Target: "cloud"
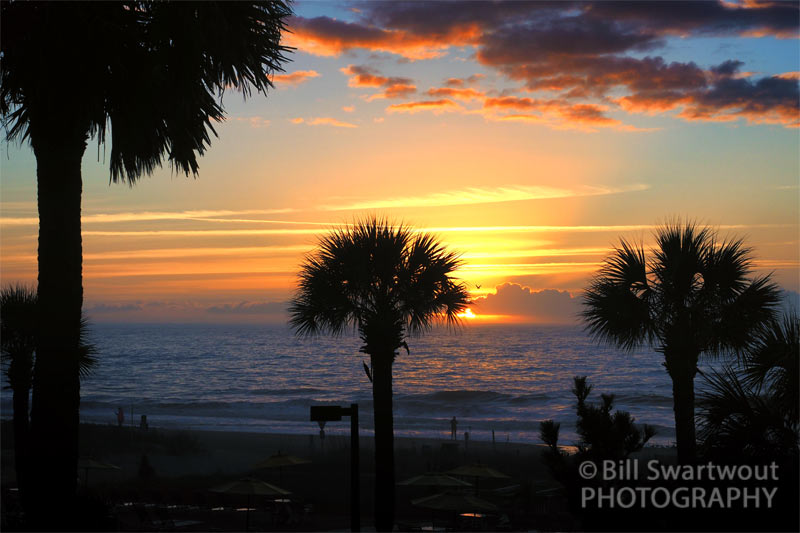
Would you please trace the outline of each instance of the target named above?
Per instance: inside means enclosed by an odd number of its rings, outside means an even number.
[[[798,5],[792,2],[755,2],[732,5],[721,2],[696,2],[666,3],[658,1],[645,2],[602,2],[586,4],[586,14],[589,18],[599,20],[614,20],[647,31],[662,35],[684,36],[689,35],[720,36],[724,35],[761,36],[771,35],[781,38],[797,37],[798,21]]]
[[[470,100],[483,99],[486,93],[470,88],[463,88],[442,87],[438,88],[432,88],[427,91],[428,96],[439,97],[452,98],[460,100]]]
[[[138,304],[101,304],[103,303],[89,306],[84,308],[84,311],[91,316],[94,315],[114,313],[123,313],[140,311],[142,310],[142,306]]]
[[[577,316],[580,311],[580,299],[572,296],[569,292],[552,289],[536,290],[514,283],[507,283],[496,287],[496,293],[474,300],[474,309],[477,314],[496,315],[510,315],[520,320],[541,323],[577,323]]]
[[[353,105],[349,106],[344,106],[343,105],[342,110],[348,113],[351,113],[355,111],[355,106],[351,106]]]
[[[222,217],[249,215],[265,215],[290,213],[296,210],[290,208],[278,208],[280,209],[242,210],[200,210],[178,211],[154,211],[107,213],[90,213],[82,215],[81,224],[103,224],[119,222],[132,222],[166,220],[202,220],[216,222],[229,222],[230,220]],[[0,217],[0,225],[38,225],[38,217]],[[266,222],[293,224],[293,221],[263,220]],[[303,224],[314,224],[309,222]]]
[[[273,83],[279,86],[295,87],[308,81],[313,78],[320,77],[319,73],[313,70],[301,70],[286,74],[276,74],[272,76]]]
[[[484,101],[484,110],[507,110],[535,112],[539,114],[514,114],[500,115],[488,117],[502,120],[541,123],[556,127],[580,129],[593,131],[597,128],[612,128],[620,130],[642,131],[632,126],[623,124],[620,120],[609,117],[605,113],[609,107],[595,104],[576,104],[554,99],[536,99],[525,97],[504,96],[506,97],[488,98]]]
[[[779,74],[775,77],[782,79],[796,80],[800,80],[800,71],[789,71],[791,72],[787,72]]]
[[[746,79],[725,79],[708,90],[688,95],[683,110],[679,116],[688,120],[725,120],[743,118],[750,122],[779,124],[795,127],[800,126],[800,92],[797,80],[777,77],[760,78],[756,83]]]
[[[448,87],[455,88],[462,88],[470,86],[476,84],[486,76],[482,74],[475,74],[465,78],[449,78],[444,81],[444,85]]]
[[[333,210],[378,209],[481,204],[515,201],[522,201],[604,195],[625,192],[647,190],[648,186],[640,184],[622,188],[592,187],[584,187],[573,189],[568,189],[540,186],[511,186],[492,188],[473,188],[433,193],[424,196],[402,197],[374,200],[355,201],[340,205],[323,206],[324,209]]]
[[[343,128],[357,128],[357,125],[339,120],[331,117],[318,117],[309,119],[299,118],[294,118],[290,120],[293,124],[304,124],[312,126],[322,125]]]
[[[353,65],[349,65],[339,70],[344,74],[349,76],[348,86],[356,88],[383,88],[385,92],[372,95],[368,99],[369,101],[380,98],[386,98],[390,99],[407,97],[415,93],[417,89],[412,80],[408,78],[400,77],[389,77],[383,76],[377,71],[368,67]]]
[[[211,305],[188,301],[138,301],[127,303],[90,303],[84,309],[95,323],[109,322],[138,323],[229,323],[236,324],[247,323],[262,324],[267,323],[286,324],[288,303],[284,301],[223,303]]]
[[[798,76],[793,72],[751,80],[742,80],[753,74],[739,71],[744,63],[735,57],[706,69],[692,62],[667,62],[655,52],[676,37],[739,36],[769,35],[781,38],[798,36],[799,6],[792,2],[747,2],[741,3],[705,2],[673,3],[651,2],[396,2],[365,3],[352,23],[321,17],[310,19],[295,17],[292,22],[301,48],[310,53],[338,54],[358,48],[378,52],[388,52],[413,60],[440,57],[452,47],[472,46],[477,61],[531,92],[549,91],[547,98],[562,100],[563,106],[551,108],[560,118],[552,127],[611,127],[623,130],[637,130],[603,114],[597,106],[613,104],[622,112],[656,114],[674,112],[673,117],[686,120],[721,121],[737,120],[797,127],[800,110],[798,102]],[[476,76],[446,79],[444,88],[466,89],[481,80]],[[470,93],[445,93],[434,87],[430,96],[467,100]],[[508,120],[542,121],[518,116]],[[408,106],[395,109],[409,111],[423,106]],[[409,96],[398,88],[394,96]],[[584,107],[568,107],[568,101]]]
[[[388,30],[373,26],[342,21],[326,17],[307,18],[295,16],[289,20],[289,31],[286,36],[287,44],[310,54],[324,56],[337,56],[346,51],[358,48],[381,52],[390,52],[412,60],[441,57],[451,41],[465,43],[476,35],[460,35],[456,32],[451,33],[447,39],[433,39],[426,36],[399,30]]]
[[[390,105],[385,111],[392,113],[416,113],[422,111],[430,111],[437,113],[460,110],[461,106],[451,100],[445,99],[438,99],[440,100],[420,101]]]

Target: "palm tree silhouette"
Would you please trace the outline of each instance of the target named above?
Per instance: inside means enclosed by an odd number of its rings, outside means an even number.
[[[356,329],[364,345],[359,349],[370,356],[375,428],[375,524],[378,531],[391,531],[394,520],[394,468],[392,390],[392,365],[400,348],[408,349],[406,337],[426,332],[436,320],[442,320],[448,324],[458,324],[457,314],[464,310],[469,301],[466,287],[450,276],[460,263],[456,254],[448,251],[431,235],[414,233],[409,228],[392,226],[386,220],[370,219],[330,233],[320,240],[318,252],[308,256],[301,268],[299,289],[290,306],[290,324],[297,334],[311,336],[325,333],[338,336],[350,327]]]
[[[23,497],[27,497],[26,484],[27,480],[26,473],[28,445],[29,417],[29,396],[33,378],[33,365],[35,346],[36,296],[35,289],[22,285],[4,287],[0,293],[0,354],[2,354],[3,369],[8,385],[12,390],[12,401],[14,438],[15,468],[17,483]]]
[[[672,380],[678,457],[680,462],[689,463],[695,458],[694,382],[700,355],[711,356],[744,349],[763,325],[771,320],[779,299],[777,287],[770,281],[770,275],[748,280],[752,255],[740,239],[718,242],[715,232],[708,228],[698,228],[692,223],[665,225],[655,232],[656,244],[648,261],[642,246],[635,247],[623,239],[585,292],[583,316],[589,331],[598,339],[628,350],[646,344],[664,355],[664,365]]]
[[[79,4],[55,2],[2,2],[0,17],[0,47],[3,51],[0,93],[0,112],[9,140],[29,140],[36,158],[39,220],[38,334],[32,404],[31,432],[33,451],[37,456],[34,486],[43,512],[28,514],[40,518],[68,516],[77,478],[79,386],[77,359],[71,355],[78,349],[82,299],[81,190],[81,162],[89,137],[96,134],[99,144],[111,137],[110,180],[134,183],[140,176],[151,173],[166,157],[174,171],[198,173],[197,157],[203,154],[215,132],[211,122],[223,120],[224,111],[216,97],[229,87],[250,95],[251,88],[264,93],[271,84],[269,75],[281,68],[287,48],[280,46],[280,38],[291,9],[281,0],[265,2],[88,2]]]
[[[6,380],[12,391],[12,413],[14,433],[15,467],[17,483],[26,498],[27,476],[29,456],[29,397],[33,379],[37,318],[37,296],[35,288],[19,284],[4,287],[0,292],[0,355]],[[81,378],[87,377],[97,365],[96,348],[88,339],[88,321],[81,319],[78,357],[79,374]]]

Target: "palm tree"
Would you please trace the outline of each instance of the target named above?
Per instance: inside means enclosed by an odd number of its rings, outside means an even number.
[[[363,345],[360,350],[370,356],[371,371],[367,371],[373,384],[373,396],[376,452],[375,459],[375,524],[379,531],[391,531],[394,519],[394,468],[392,390],[392,365],[400,347],[407,349],[406,337],[426,332],[438,319],[452,325],[458,323],[457,314],[463,311],[468,303],[468,295],[464,285],[453,280],[451,275],[460,263],[456,254],[449,252],[431,235],[414,233],[409,228],[392,226],[386,221],[372,219],[332,232],[320,240],[318,252],[308,256],[301,268],[299,289],[290,306],[291,325],[297,334],[311,336],[324,333],[338,336],[351,327],[357,330]]]
[[[664,225],[655,232],[656,244],[648,261],[642,246],[633,246],[623,239],[585,292],[583,317],[590,332],[598,339],[629,350],[646,344],[664,355],[664,365],[672,381],[678,457],[683,464],[693,461],[695,456],[694,382],[699,357],[743,350],[762,326],[771,320],[779,298],[777,289],[768,276],[749,279],[752,252],[739,240],[719,240],[710,228],[698,228],[693,223]]]
[[[4,287],[0,292],[0,358],[2,358],[3,370],[8,386],[12,391],[12,403],[14,435],[15,469],[18,487],[27,487],[27,479],[29,443],[29,397],[33,379],[36,332],[36,316],[37,296],[34,288],[19,284]],[[88,320],[82,319],[80,326],[78,361],[79,374],[81,378],[87,377],[97,365],[96,348],[88,339]],[[27,497],[27,493],[23,488],[22,494]]]
[[[27,496],[26,487],[26,471],[28,447],[29,417],[29,396],[33,378],[33,365],[35,346],[36,304],[36,294],[34,289],[23,285],[16,285],[3,288],[0,292],[0,353],[2,357],[3,369],[8,385],[12,390],[12,400],[16,481],[23,496]]]
[[[95,134],[100,144],[111,138],[110,180],[132,183],[161,165],[166,156],[174,171],[198,173],[197,157],[203,154],[215,132],[211,122],[224,119],[224,111],[217,98],[229,86],[249,95],[251,89],[266,93],[272,72],[280,69],[287,49],[279,44],[290,9],[282,0],[260,2],[85,2],[80,4],[57,2],[2,2],[0,17],[0,114],[9,139],[29,140],[36,157],[39,219],[38,331],[31,419],[32,447],[36,455],[37,501],[47,508],[67,512],[77,479],[79,384],[77,357],[82,303],[81,162],[89,137]],[[44,517],[60,515],[51,511],[30,514]]]

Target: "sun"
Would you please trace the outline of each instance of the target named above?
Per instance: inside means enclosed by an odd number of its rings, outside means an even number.
[[[466,308],[464,312],[458,314],[457,316],[460,318],[469,319],[473,319],[477,318],[477,315],[473,313],[473,312],[470,308]]]

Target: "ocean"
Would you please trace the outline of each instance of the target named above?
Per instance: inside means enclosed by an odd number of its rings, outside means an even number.
[[[320,432],[316,422],[309,422],[309,405],[359,405],[362,432],[369,434],[373,429],[371,385],[363,369],[360,342],[356,336],[297,339],[286,326],[220,325],[94,324],[90,336],[98,348],[100,362],[96,371],[82,383],[81,421],[104,424],[116,424],[116,409],[124,406],[127,423],[138,423],[144,413],[150,426],[210,430],[313,434]],[[575,400],[571,392],[573,375],[586,375],[595,389],[589,399],[599,401],[600,392],[616,395],[615,408],[629,411],[639,423],[648,423],[657,429],[653,444],[669,445],[674,442],[671,384],[659,354],[645,349],[630,353],[597,344],[577,327],[526,325],[467,325],[456,332],[441,328],[409,341],[410,355],[402,349],[394,365],[394,420],[396,436],[449,437],[451,417],[457,416],[459,437],[468,430],[472,439],[491,440],[493,431],[498,442],[538,442],[539,421],[553,419],[562,424],[562,444],[575,443]],[[326,434],[348,434],[349,423],[328,422]],[[2,391],[2,417],[11,416],[11,391]]]

